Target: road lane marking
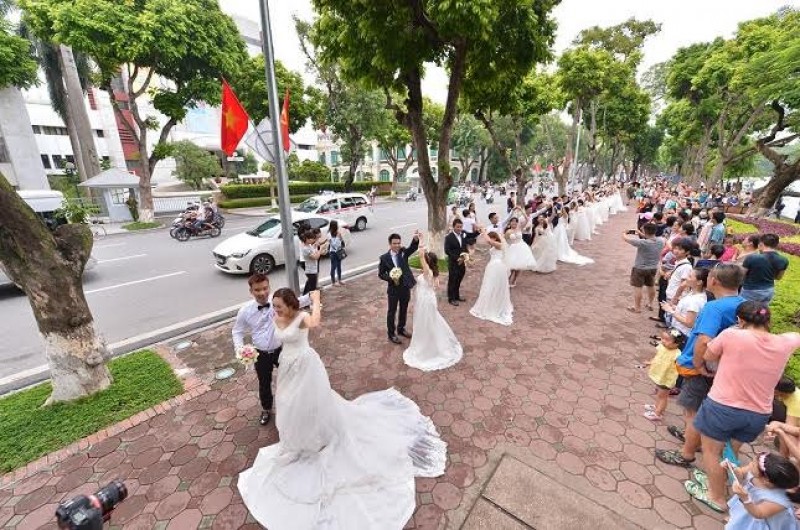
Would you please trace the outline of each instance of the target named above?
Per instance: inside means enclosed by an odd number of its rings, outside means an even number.
[[[122,257],[99,260],[98,259],[98,264],[102,264],[119,261],[138,258],[147,256],[147,254],[138,254],[136,255],[126,256]]]
[[[103,249],[117,247],[126,245],[126,243],[117,243],[115,244],[111,244],[100,246],[95,246],[94,245],[93,250],[101,250]]]
[[[389,230],[397,230],[403,228],[415,226],[417,226],[420,224],[418,223],[407,223],[409,224],[397,225],[399,226],[390,227]]]
[[[177,272],[155,276],[138,280],[123,283],[100,288],[91,290],[85,291],[85,294],[91,294],[115,289],[128,286],[157,280],[171,277],[181,275],[186,273],[186,271],[179,271]]]

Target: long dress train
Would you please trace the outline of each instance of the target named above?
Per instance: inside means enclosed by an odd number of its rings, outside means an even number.
[[[446,368],[455,364],[462,358],[463,350],[461,345],[447,322],[437,309],[436,293],[426,276],[422,273],[418,278],[415,290],[416,296],[413,315],[414,327],[413,333],[409,346],[403,353],[404,362],[409,366],[425,371],[432,371]]]
[[[564,219],[561,220],[552,232],[556,240],[557,256],[557,261],[579,265],[585,265],[595,263],[592,259],[581,255],[570,247],[568,233],[568,228],[564,226]]]
[[[584,205],[578,208],[576,215],[575,228],[575,234],[574,239],[580,241],[591,240],[592,231],[588,215],[588,210]]]
[[[490,258],[485,270],[478,298],[470,310],[471,314],[477,318],[494,322],[504,325],[511,325],[513,320],[513,306],[511,302],[508,275],[509,271],[504,259],[504,251],[493,247],[490,250]]]
[[[446,461],[446,444],[439,436],[431,420],[422,414],[416,404],[393,388],[365,394],[349,402],[331,389],[327,372],[317,353],[308,343],[308,330],[300,328],[302,312],[288,327],[274,331],[283,342],[276,395],[276,425],[280,439],[278,443],[261,448],[252,467],[239,475],[238,487],[245,504],[257,521],[271,530],[299,530],[312,529],[341,530],[402,529],[415,510],[415,476],[434,477],[443,474]]]

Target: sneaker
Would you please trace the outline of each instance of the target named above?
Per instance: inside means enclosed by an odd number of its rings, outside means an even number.
[[[643,416],[649,420],[654,422],[662,420],[662,416],[657,414],[654,410],[648,410],[644,412]]]
[[[645,404],[644,406],[644,410],[647,411],[654,411],[655,409],[655,405],[649,404]]]
[[[270,412],[271,411],[263,410],[260,417],[259,421],[260,425],[264,426],[268,424],[271,416]]]

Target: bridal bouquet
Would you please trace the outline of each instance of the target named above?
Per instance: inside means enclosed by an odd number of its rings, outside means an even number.
[[[462,253],[461,253],[458,259],[458,261],[466,266],[471,263],[471,257],[469,253],[468,252],[464,252]]]
[[[247,344],[237,350],[236,355],[238,361],[245,366],[245,369],[249,369],[254,364],[258,357],[259,353],[254,346]]]
[[[398,267],[394,267],[394,268],[390,270],[389,274],[390,280],[391,278],[395,285],[399,285],[400,277],[401,279],[403,272],[401,271],[403,270]]]

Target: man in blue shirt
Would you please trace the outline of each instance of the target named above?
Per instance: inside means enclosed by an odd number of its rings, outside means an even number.
[[[707,288],[714,296],[715,300],[707,303],[699,313],[682,351],[676,362],[679,374],[683,376],[683,384],[678,399],[678,404],[683,408],[686,427],[685,433],[675,426],[671,426],[667,429],[674,436],[684,442],[681,451],[656,450],[656,457],[665,463],[690,468],[695,459],[695,452],[700,446],[700,436],[693,424],[694,417],[711,388],[714,367],[705,365],[703,359],[708,343],[725,329],[736,323],[736,313],[738,306],[746,300],[738,295],[738,290],[743,278],[744,272],[738,265],[729,263],[720,263],[709,272]]]

